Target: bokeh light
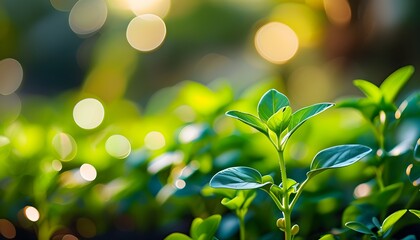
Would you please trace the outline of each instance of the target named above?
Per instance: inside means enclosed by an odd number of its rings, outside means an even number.
[[[78,0],[50,0],[51,5],[57,10],[60,11],[66,12],[70,11],[75,4]]]
[[[254,42],[257,50],[260,55],[265,59],[273,63],[278,64],[282,64],[286,62],[292,58],[296,53],[298,49],[299,45],[298,37],[294,31],[288,26],[282,23],[278,22],[270,22],[259,28],[255,36]]]
[[[12,223],[9,220],[5,219],[0,219],[0,236],[2,236],[7,239],[14,239],[16,236],[16,229]]]
[[[196,118],[196,114],[194,110],[191,106],[186,105],[182,105],[178,107],[174,110],[174,112],[182,121],[187,122],[191,122],[195,120]]]
[[[55,150],[58,154],[60,160],[65,161],[69,161],[73,159],[76,156],[77,152],[77,147],[76,143],[74,139],[71,135],[64,133],[59,133],[54,136],[52,143]]]
[[[56,171],[57,171],[57,172],[62,170],[62,163],[58,160],[53,160],[51,164],[52,169]]]
[[[74,120],[78,126],[84,129],[93,129],[99,126],[102,122],[103,121],[105,112],[102,103],[95,99],[91,98],[87,98],[80,101],[76,104],[73,110],[73,116]]]
[[[188,125],[183,128],[182,129],[179,134],[179,141],[182,143],[188,143],[193,141],[197,139],[200,135],[202,131],[202,127],[198,125]]]
[[[177,179],[175,182],[175,184],[174,184],[177,189],[184,189],[186,187],[186,183],[185,181],[181,179]]]
[[[351,20],[351,9],[349,4],[347,0],[324,0],[324,5],[325,11],[327,16],[330,21],[331,22],[336,25],[344,26],[349,24]]]
[[[138,16],[131,20],[127,28],[126,36],[129,43],[132,47],[140,51],[145,51],[143,52],[151,51],[155,49],[160,46],[165,38],[166,34],[166,26],[164,22],[160,17],[153,14],[144,14],[139,16]]]
[[[76,223],[76,228],[80,235],[85,238],[91,238],[95,236],[97,231],[96,224],[91,220],[87,218],[79,218]]]
[[[11,58],[7,58],[0,61],[0,94],[5,95],[9,95],[13,93],[18,89],[22,82],[23,78],[23,69],[21,65],[17,60]]]
[[[372,190],[372,187],[368,184],[366,183],[362,183],[357,186],[354,191],[354,195],[356,198],[360,198],[369,196]]]
[[[97,175],[97,171],[96,171],[95,167],[90,164],[84,163],[80,168],[80,174],[83,179],[87,181],[92,181],[96,179]]]
[[[27,219],[28,219],[33,222],[35,222],[39,220],[40,216],[40,214],[38,210],[34,207],[30,206],[26,206],[24,209],[24,213]]]
[[[144,139],[145,146],[151,150],[157,150],[163,148],[166,144],[165,138],[162,133],[156,131],[152,131],[147,134]]]
[[[170,8],[171,2],[170,0],[127,0],[130,8],[136,15],[149,14],[153,14],[163,18],[168,14]]]
[[[65,234],[62,238],[62,240],[77,240],[79,239],[75,236],[71,234]]]
[[[121,159],[126,158],[131,152],[131,145],[128,139],[125,137],[121,135],[111,135],[107,140],[105,146],[107,153],[112,156],[116,158]]]
[[[12,122],[17,119],[21,112],[22,107],[22,103],[19,97],[16,93],[12,93],[14,94],[6,95],[1,95],[0,93],[0,121],[4,123],[5,122]],[[0,74],[0,79],[1,77],[1,72]]]
[[[99,30],[104,24],[107,18],[108,10],[106,2],[103,0],[79,0],[73,7],[69,15],[69,24],[71,29],[77,34],[81,35],[85,35],[90,34]]]

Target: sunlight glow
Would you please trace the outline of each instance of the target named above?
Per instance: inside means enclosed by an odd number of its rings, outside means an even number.
[[[57,171],[58,172],[62,170],[62,163],[58,160],[53,160],[51,165],[53,170]]]
[[[29,221],[35,222],[39,220],[40,216],[39,211],[35,208],[31,206],[26,206],[24,209],[24,213],[27,219],[31,220]]]
[[[74,5],[77,1],[78,0],[50,0],[51,5],[57,10],[60,11],[67,12],[71,10]]]
[[[93,166],[89,164],[85,163],[80,168],[80,174],[83,179],[87,181],[91,181],[95,180],[97,176],[97,172],[94,166]]]
[[[73,116],[74,120],[78,126],[84,129],[93,129],[99,126],[102,122],[104,118],[104,108],[102,104],[97,100],[92,98],[88,98],[80,101],[76,104],[73,110]]]
[[[147,14],[148,13],[156,15],[162,18],[164,18],[167,14],[168,13],[170,8],[171,2],[170,0],[127,0],[131,10],[138,16],[143,14]]]
[[[151,150],[157,150],[163,148],[166,144],[165,138],[162,133],[156,131],[152,131],[147,134],[144,139],[145,146]]]
[[[0,236],[2,236],[7,239],[14,239],[16,236],[16,229],[12,223],[9,220],[5,219],[0,219]]]
[[[175,151],[177,152],[168,152],[161,155],[152,160],[149,164],[148,169],[147,169],[149,173],[154,174],[171,165],[181,163],[184,157],[184,156],[183,152],[179,151]]]
[[[123,159],[127,157],[131,152],[131,145],[128,139],[125,137],[121,135],[111,135],[107,140],[105,146],[107,153],[112,156],[119,159]]]
[[[0,61],[0,94],[3,95],[9,95],[13,93],[18,89],[22,82],[23,78],[23,69],[21,65],[17,60],[11,58],[7,58]]]
[[[299,47],[299,43],[298,38],[295,32],[288,26],[282,23],[278,22],[271,22],[258,29],[254,40],[255,46],[259,54],[265,59],[273,63],[277,64],[281,64],[286,62],[292,58],[296,53]]]
[[[370,185],[366,183],[362,183],[357,186],[354,191],[354,195],[356,198],[360,198],[369,196],[372,190],[371,186]]]
[[[202,130],[201,126],[197,125],[187,125],[189,126],[185,126],[180,132],[179,135],[179,139],[181,143],[188,143],[193,141],[197,139],[200,135],[202,131]]]
[[[182,105],[178,107],[177,107],[174,111],[177,116],[184,122],[191,122],[195,120],[196,118],[196,114],[194,110],[191,106],[186,105]]]
[[[85,35],[93,33],[99,30],[104,24],[107,18],[108,10],[106,2],[103,0],[79,0],[73,7],[69,15],[69,25],[73,32],[80,35]]]
[[[62,161],[69,161],[73,159],[76,155],[77,151],[77,147],[76,143],[74,139],[71,135],[64,133],[59,133],[54,136],[52,143],[53,146]]]
[[[181,189],[185,188],[186,184],[186,183],[185,181],[181,179],[177,179],[175,182],[175,184],[174,184],[177,189]]]
[[[146,52],[151,51],[155,49],[161,45],[166,35],[166,26],[164,22],[160,17],[153,14],[144,14],[134,18],[129,24],[127,28],[126,36],[129,43],[132,47],[140,51]]]
[[[327,16],[330,21],[331,22],[336,25],[343,26],[347,25],[350,23],[351,19],[351,15],[352,15],[350,6],[347,0],[324,0],[324,8]]]

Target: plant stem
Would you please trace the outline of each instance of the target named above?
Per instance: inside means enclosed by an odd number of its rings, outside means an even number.
[[[291,240],[292,235],[291,234],[291,209],[289,205],[289,195],[287,191],[289,186],[287,184],[287,176],[285,162],[282,149],[278,151],[279,159],[279,163],[282,182],[282,186],[284,191],[283,197],[282,195],[283,201],[283,213],[285,221],[285,226],[284,230],[285,234],[285,240]]]
[[[238,209],[237,211],[237,215],[240,223],[240,240],[245,240],[245,215],[242,209]]]
[[[298,199],[303,191],[303,189],[309,180],[309,178],[308,178],[303,182],[302,183],[299,187],[296,193],[296,194],[292,200],[289,207],[291,211],[292,211]]]

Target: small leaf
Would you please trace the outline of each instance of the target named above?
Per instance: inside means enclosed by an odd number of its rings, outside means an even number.
[[[374,233],[366,226],[359,222],[353,221],[352,222],[348,222],[344,225],[347,227],[353,230],[361,233],[366,234],[374,235]]]
[[[380,229],[381,225],[379,221],[376,217],[373,217],[372,220],[373,224],[379,229]]]
[[[366,96],[368,98],[372,100],[377,103],[381,103],[380,102],[382,98],[382,93],[380,89],[377,86],[370,82],[365,80],[359,80],[356,80],[353,82],[355,86],[359,88]]]
[[[262,121],[267,122],[270,117],[283,107],[291,105],[290,104],[288,99],[286,96],[274,89],[271,89],[264,94],[260,100],[257,107],[258,113],[259,116]]]
[[[180,233],[173,233],[171,234],[164,239],[165,240],[191,240],[193,239],[188,236],[184,234]]]
[[[289,132],[283,137],[282,142],[281,144],[284,145],[287,141],[290,136],[296,131],[298,127],[304,123],[305,121],[318,114],[333,106],[335,104],[329,103],[319,103],[301,109],[295,112],[292,116],[288,126]]]
[[[240,208],[243,204],[245,200],[245,199],[242,193],[242,195],[238,195],[231,199],[229,198],[223,198],[221,202],[222,204],[223,205],[232,210],[235,210]]]
[[[354,144],[352,145],[344,145],[336,146],[320,151],[314,158],[310,166],[310,170],[307,174],[308,178],[313,176],[323,171],[328,169],[344,167],[352,164],[356,162],[365,156],[373,150],[368,147],[362,145]]]
[[[381,85],[380,88],[383,94],[386,101],[389,102],[393,102],[396,96],[401,89],[412,75],[414,72],[414,67],[409,65],[401,68],[397,70],[388,76]]]
[[[323,235],[319,240],[335,240],[335,238],[333,234],[325,234],[327,235]]]
[[[379,232],[381,235],[385,233],[392,228],[392,227],[407,211],[405,208],[404,210],[400,210],[395,212],[387,217],[383,222],[381,229],[380,228]]]
[[[278,136],[283,132],[283,130],[287,128],[289,123],[292,112],[291,108],[288,106],[282,108],[269,118],[267,122],[267,126]]]
[[[194,239],[202,239],[211,240],[215,234],[217,230],[221,220],[221,216],[217,214],[216,214],[198,222],[198,223],[194,224],[194,219],[191,229],[191,237]]]
[[[256,170],[252,168],[248,167],[232,167],[223,170],[215,174],[210,181],[210,186],[216,188],[226,188],[242,190],[259,188],[272,183],[268,182],[263,183],[261,174]]]
[[[410,209],[409,212],[410,212],[419,218],[420,218],[420,210]]]
[[[265,124],[258,118],[255,116],[250,114],[237,111],[228,111],[226,114],[226,115],[239,120],[248,125],[267,135],[267,128]]]
[[[285,184],[289,187],[287,187],[287,191],[289,194],[294,193],[296,192],[297,188],[298,182],[297,182],[293,179],[288,178],[286,181],[287,181],[287,184]],[[280,185],[280,186],[285,193],[286,191],[286,189],[283,189],[283,184],[284,186],[283,181]]]

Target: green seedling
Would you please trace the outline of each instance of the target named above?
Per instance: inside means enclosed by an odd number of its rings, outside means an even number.
[[[214,236],[216,233],[221,220],[221,216],[219,215],[213,215],[203,220],[202,218],[195,218],[192,223],[191,225],[190,232],[190,236],[180,233],[173,233],[166,237],[165,240],[216,240],[218,239]]]
[[[270,141],[277,151],[279,167],[281,178],[281,184],[276,184],[271,176],[267,175],[263,176],[258,170],[244,166],[233,167],[225,169],[215,174],[210,181],[210,186],[214,188],[224,188],[240,190],[262,189],[271,197],[275,204],[282,213],[283,217],[277,220],[277,226],[284,234],[286,240],[292,239],[299,231],[299,225],[291,223],[291,216],[293,209],[305,186],[313,177],[326,170],[348,166],[358,161],[371,152],[370,148],[365,146],[356,144],[335,146],[322,150],[314,157],[310,166],[310,170],[306,174],[306,180],[300,183],[288,177],[286,169],[286,161],[284,157],[284,152],[288,141],[292,135],[304,122],[322,112],[335,105],[331,103],[319,103],[301,109],[293,113],[288,98],[277,90],[271,89],[264,94],[260,100],[257,107],[258,117],[250,114],[237,111],[228,111],[226,115],[237,119],[263,133]]]

